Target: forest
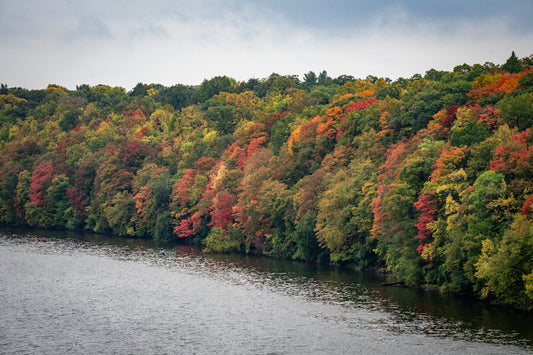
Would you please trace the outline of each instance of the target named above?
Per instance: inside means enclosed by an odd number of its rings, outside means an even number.
[[[394,81],[370,75],[362,80],[348,75],[331,78],[326,71],[296,75],[279,75],[239,82],[225,75],[207,79],[197,86],[178,84],[171,86],[138,83],[130,92],[122,87],[78,85],[74,91],[51,83],[46,89],[30,90],[1,84],[0,93],[0,224],[114,234],[123,237],[198,244],[208,253],[250,253],[354,268],[383,270],[410,286],[473,296],[518,309],[533,310],[533,55],[520,59],[513,53],[505,63],[462,64],[449,71],[432,70]]]

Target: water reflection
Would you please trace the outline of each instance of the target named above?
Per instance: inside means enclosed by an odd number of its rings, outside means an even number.
[[[305,308],[300,314],[343,325],[349,329],[363,329],[401,336],[412,335],[464,341],[470,343],[507,344],[517,346],[524,351],[531,351],[533,347],[533,315],[492,306],[468,298],[398,287],[383,287],[384,276],[374,272],[355,272],[319,265],[279,260],[257,256],[219,255],[206,255],[196,248],[185,245],[171,245],[141,240],[111,238],[101,235],[43,231],[0,229],[0,248],[15,245],[28,245],[33,252],[48,255],[91,255],[144,264],[202,278],[206,278],[248,290],[267,292],[327,307],[320,312]]]

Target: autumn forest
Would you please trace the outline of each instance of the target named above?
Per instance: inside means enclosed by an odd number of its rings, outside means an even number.
[[[347,75],[331,78],[326,71],[299,76],[273,74],[266,78],[239,82],[224,75],[205,80],[199,86],[147,84],[140,83],[128,92],[122,87],[78,85],[75,91],[53,84],[39,91],[1,85],[0,94],[0,224],[104,233],[125,237],[196,244],[213,253],[249,253],[363,269],[371,268],[386,271],[407,285],[479,297],[495,303],[532,311],[533,307],[533,56],[520,59],[513,53],[505,63],[462,64],[449,71],[432,70],[394,81],[370,75],[362,80]]]

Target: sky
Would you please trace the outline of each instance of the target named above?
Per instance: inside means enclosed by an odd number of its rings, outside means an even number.
[[[267,77],[272,73],[302,76],[310,71],[318,73],[325,69],[330,76],[351,75],[359,79],[371,75],[395,79],[424,73],[431,68],[450,71],[457,65],[491,62],[502,65],[514,50],[519,58],[533,55],[533,0],[484,1],[472,0],[421,0],[405,1],[383,0],[218,0],[0,0],[0,82],[9,86],[40,90],[53,83],[73,90],[80,84],[120,86],[129,91],[138,83],[158,83],[168,86],[176,84],[199,85],[203,80],[224,74],[239,81]]]

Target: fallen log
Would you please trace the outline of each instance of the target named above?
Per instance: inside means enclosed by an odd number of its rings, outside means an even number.
[[[404,281],[398,281],[396,282],[383,283],[380,285],[385,286],[403,286],[405,285]]]

